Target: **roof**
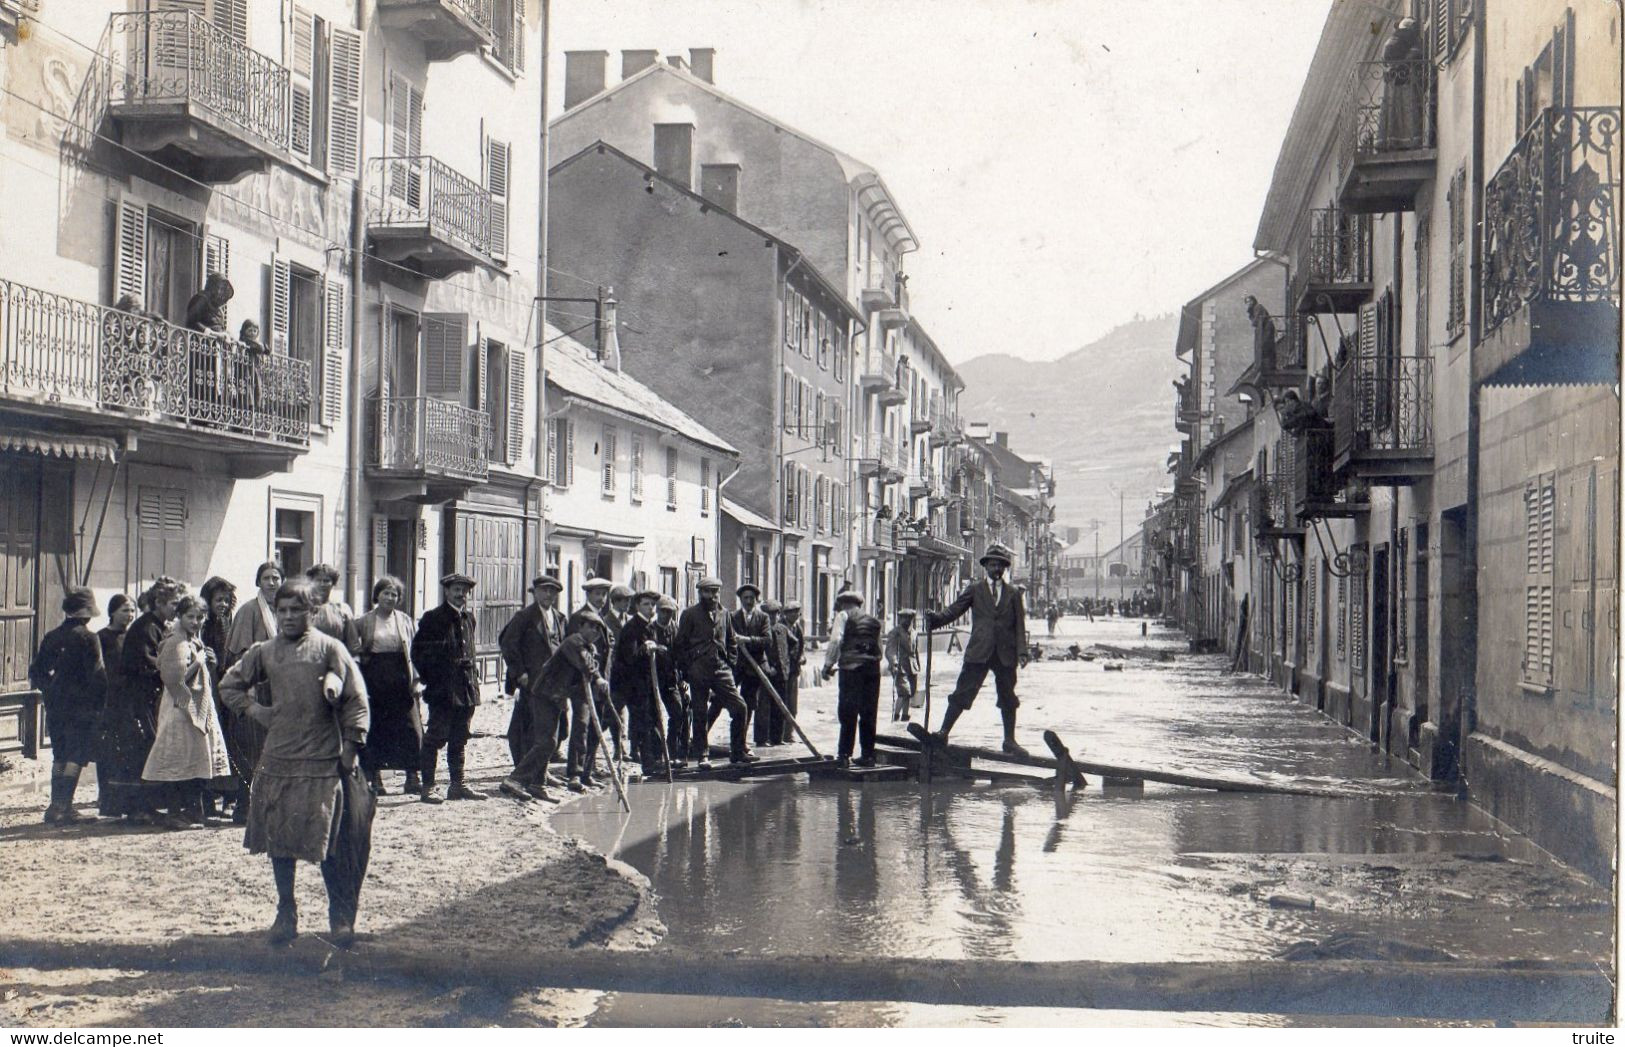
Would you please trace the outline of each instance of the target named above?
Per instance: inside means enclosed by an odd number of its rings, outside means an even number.
[[[588,154],[594,152],[613,156],[642,173],[647,180],[660,182],[673,191],[685,196],[706,209],[730,219],[754,235],[769,241],[801,263],[799,269],[808,273],[826,294],[853,320],[861,327],[865,326],[862,313],[846,298],[844,292],[823,275],[811,261],[794,245],[748,221],[739,215],[696,193],[690,188],[669,178],[609,143],[599,140],[555,164],[549,171],[550,178]]]
[[[859,202],[876,222],[877,226],[905,253],[919,249],[918,240],[885,183],[873,167],[722,91],[713,84],[669,63],[656,62],[579,103],[555,119],[551,125],[557,126],[641,80],[656,76],[674,77],[770,124],[774,127],[830,154],[840,167],[850,186],[857,191]]]
[[[957,390],[964,390],[966,386],[964,380],[941,352],[939,348],[911,311],[906,328],[914,338],[921,342],[934,358],[937,364]]]
[[[769,531],[777,534],[780,529],[778,525],[772,521],[728,498],[722,497],[720,503],[723,513],[731,517],[736,521],[748,528]]]
[[[545,336],[548,344],[545,356],[546,381],[566,396],[675,434],[730,456],[738,456],[740,452],[720,436],[623,371],[615,371],[598,361],[595,351],[548,323]]]
[[[1401,0],[1333,0],[1278,156],[1253,245],[1256,250],[1284,252],[1289,249],[1293,230],[1324,164],[1330,159],[1330,142],[1339,125],[1354,64],[1375,53],[1387,36],[1387,23],[1400,16],[1393,9]]]
[[[1017,454],[1006,445],[1001,445],[992,439],[973,438],[971,440],[984,451],[993,462],[996,472],[1020,473],[1019,483],[1015,476],[1007,475],[1001,479],[1001,483],[1008,487],[1026,486],[1037,464]]]
[[[1202,467],[1213,455],[1220,448],[1225,446],[1235,439],[1239,434],[1250,432],[1253,426],[1253,418],[1249,416],[1238,424],[1215,437],[1201,449],[1192,465],[1193,469]]]

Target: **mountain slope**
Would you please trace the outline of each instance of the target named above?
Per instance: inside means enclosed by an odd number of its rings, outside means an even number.
[[[1096,341],[1052,362],[1033,362],[1001,353],[979,356],[957,367],[967,386],[960,396],[961,417],[967,422],[988,422],[995,431],[1009,431],[1010,446],[1019,454],[1050,459],[1056,472],[1056,531],[1069,525],[1089,530],[1089,520],[1101,520],[1101,549],[1117,544],[1119,501],[1109,484],[1124,492],[1122,505],[1126,531],[1133,532],[1155,490],[1167,482],[1164,466],[1168,450],[1181,436],[1173,429],[1173,380],[1185,371],[1173,353],[1178,316],[1168,314],[1121,324]]]

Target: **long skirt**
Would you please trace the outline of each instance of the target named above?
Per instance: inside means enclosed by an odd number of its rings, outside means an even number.
[[[404,651],[369,654],[362,665],[362,673],[367,688],[371,717],[366,747],[362,751],[362,768],[369,773],[379,770],[418,770],[424,729],[418,703],[411,690],[409,669]]]
[[[330,770],[323,772],[304,770],[289,775],[279,767],[262,764],[255,772],[243,845],[252,853],[318,862],[328,857],[337,846],[343,809],[340,773],[335,759]],[[290,763],[312,764],[317,761],[291,761]]]
[[[143,769],[142,778],[150,782],[179,782],[228,778],[231,772],[224,736],[217,719],[213,699],[206,694],[194,696],[190,705],[182,708],[167,694],[160,699],[156,734]]]
[[[137,813],[150,808],[148,787],[142,782],[142,773],[156,733],[155,708],[160,688],[137,681],[120,680],[109,692],[101,720],[97,749],[99,811],[103,816],[115,817]]]

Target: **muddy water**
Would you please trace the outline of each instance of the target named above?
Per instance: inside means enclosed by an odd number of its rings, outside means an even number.
[[[620,816],[609,796],[588,798],[559,811],[554,823],[650,876],[671,947],[767,954],[1130,961],[1270,959],[1292,949],[1330,958],[1504,960],[1597,958],[1608,952],[1611,912],[1605,894],[1448,795],[1440,794],[1342,729],[1254,681],[1222,674],[1218,659],[1185,657],[1171,663],[1131,660],[1117,673],[1093,663],[1037,663],[1022,680],[1024,726],[1052,726],[1078,750],[1113,763],[1238,773],[1285,781],[1360,782],[1371,794],[1355,799],[1224,794],[1151,786],[1142,794],[1104,794],[1096,787],[1059,806],[1049,793],[1028,787],[813,782],[800,778],[746,784],[635,785],[632,816]],[[894,1024],[1024,1020],[1007,1012],[950,1016],[925,1008],[830,1005],[831,1011],[759,1001],[742,1017],[747,1023]],[[684,1024],[708,1024],[728,1014],[725,1004],[625,996],[608,999],[598,1018],[605,1023],[646,1023],[648,1008],[680,1007]],[[1135,623],[1063,623],[1062,640],[1171,644],[1167,633],[1140,639]],[[996,743],[996,717],[990,701],[968,713],[955,740]],[[802,697],[814,735],[827,726],[815,691]],[[1315,898],[1313,911],[1270,904],[1282,892]],[[938,657],[936,686],[945,693],[955,664]]]

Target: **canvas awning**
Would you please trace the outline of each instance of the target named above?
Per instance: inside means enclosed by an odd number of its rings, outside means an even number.
[[[0,431],[0,451],[35,453],[50,457],[116,462],[118,448],[115,441],[107,437],[59,434],[23,428]]]

